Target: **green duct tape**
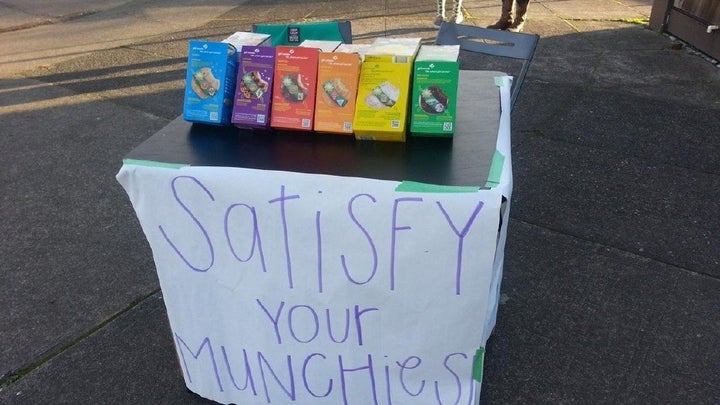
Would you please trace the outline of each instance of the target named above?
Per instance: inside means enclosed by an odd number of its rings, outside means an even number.
[[[501,76],[497,76],[493,78],[496,86],[501,87],[504,85],[503,81],[503,77]]]
[[[480,190],[478,186],[455,186],[437,185],[417,182],[409,181],[403,181],[395,189],[396,192],[408,192],[431,193],[474,193]]]
[[[493,157],[487,182],[485,186],[490,188],[495,187],[499,185],[503,169],[505,157],[503,154],[496,150]]]
[[[473,361],[473,365],[472,376],[474,380],[478,382],[482,382],[485,348],[481,347],[476,350],[476,352]]]
[[[155,167],[175,169],[180,169],[180,168],[188,166],[187,164],[181,164],[161,162],[147,160],[127,159],[123,159],[123,164],[140,166]]]

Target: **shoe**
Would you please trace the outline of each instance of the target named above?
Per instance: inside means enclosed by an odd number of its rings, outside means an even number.
[[[438,30],[444,21],[444,19],[442,15],[437,15],[434,20],[433,25],[433,27]]]
[[[439,29],[443,22],[444,22],[446,14],[446,1],[448,0],[436,0],[436,4],[437,8],[436,16],[434,20],[433,25],[435,29]]]
[[[451,18],[451,21],[455,23],[455,24],[459,24],[463,22],[464,20],[464,16],[462,12],[463,11],[460,11]]]
[[[529,1],[523,4],[517,3],[515,9],[515,16],[511,25],[507,29],[507,31],[514,32],[522,32],[526,21],[527,15],[528,5]]]
[[[464,20],[464,16],[462,10],[462,0],[454,0],[453,3],[452,14],[452,18],[451,16],[450,21],[456,24],[461,24]]]
[[[513,6],[514,0],[503,0],[502,4],[502,8],[501,15],[498,21],[486,27],[489,29],[505,30],[513,25],[513,20],[512,16]]]
[[[524,25],[523,23],[518,23],[520,24],[514,24],[507,28],[507,31],[511,32],[518,33],[523,31]]]
[[[501,30],[505,30],[512,26],[512,21],[508,19],[502,18],[495,23],[487,26],[486,28],[491,29]]]

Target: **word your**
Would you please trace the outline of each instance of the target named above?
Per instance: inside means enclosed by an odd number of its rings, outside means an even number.
[[[361,319],[364,315],[380,310],[376,308],[361,308],[356,304],[353,309],[352,323],[350,311],[347,307],[344,312],[345,316],[344,333],[333,332],[331,317],[331,311],[328,307],[323,311],[316,310],[311,305],[292,305],[284,312],[285,302],[281,300],[276,309],[258,299],[256,301],[262,312],[266,315],[275,334],[278,345],[283,343],[283,337],[280,324],[287,324],[286,340],[290,338],[298,343],[309,343],[315,341],[319,336],[322,328],[327,332],[328,342],[341,343],[347,342],[350,335],[351,323],[355,327],[352,342],[359,346],[363,345],[363,331]],[[296,328],[297,321],[295,315],[299,313],[304,316],[305,321],[300,321],[305,328]],[[301,330],[310,330],[310,333],[302,334]],[[313,320],[308,323],[307,319]]]

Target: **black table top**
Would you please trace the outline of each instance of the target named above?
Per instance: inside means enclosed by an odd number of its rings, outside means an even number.
[[[408,181],[457,186],[483,186],[488,176],[497,141],[500,113],[499,90],[493,78],[504,74],[499,72],[477,71],[460,71],[456,131],[453,138],[434,138],[407,136],[407,142],[357,141],[352,136],[298,131],[252,130],[189,123],[179,117],[130,152],[125,158],[199,166],[222,166],[358,177],[387,180]]]

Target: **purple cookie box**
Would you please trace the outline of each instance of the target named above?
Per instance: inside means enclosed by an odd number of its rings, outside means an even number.
[[[275,56],[275,48],[267,46],[246,46],[242,47],[240,55],[231,123],[239,127],[245,127],[268,128],[270,123],[269,115],[271,106]],[[258,97],[254,95],[249,95],[247,87],[243,86],[243,77],[252,72],[256,72],[266,84],[264,92]]]

